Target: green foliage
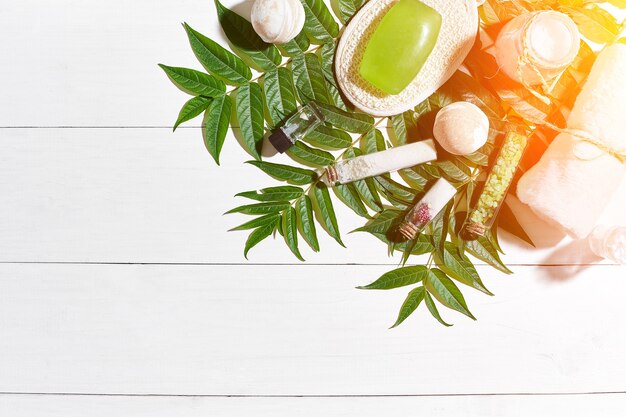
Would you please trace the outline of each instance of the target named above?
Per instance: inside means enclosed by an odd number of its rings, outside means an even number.
[[[204,112],[208,108],[212,100],[213,99],[201,96],[196,96],[186,102],[181,110],[177,119],[174,125],[173,130],[175,131],[179,125],[196,117]]]
[[[339,0],[338,3],[339,12],[340,16],[340,20],[345,23],[352,17],[365,2],[365,0]]]
[[[185,22],[184,27],[187,33],[191,47],[198,60],[204,67],[209,72],[225,80],[230,84],[239,85],[244,84],[251,79],[252,75],[251,71],[240,58],[228,51],[217,43],[193,29]]]
[[[222,95],[213,99],[206,111],[204,135],[205,135],[205,146],[214,159],[217,164],[219,164],[219,158],[225,139],[227,132],[232,109],[232,103],[230,97],[226,95]]]
[[[207,97],[214,97],[223,95],[225,91],[225,86],[223,82],[210,75],[191,69],[179,67],[172,67],[161,64],[158,65],[161,67],[176,86],[192,95],[201,95]]]
[[[264,134],[264,103],[263,94],[261,88],[257,83],[252,82],[242,86],[237,89],[236,98],[236,113],[240,128],[246,150],[254,157],[260,161],[260,148]]]
[[[294,185],[303,185],[311,183],[318,177],[314,171],[282,164],[278,164],[260,161],[248,161],[248,163],[255,166],[276,179],[281,180]]]
[[[273,45],[265,43],[255,32],[250,22],[239,15],[223,6],[218,0],[215,0],[215,4],[219,21],[226,36],[236,51],[240,53],[245,58],[249,58],[250,61],[261,70],[271,70],[281,63],[281,57],[277,48]]]
[[[298,93],[301,102],[306,103],[312,100],[326,104],[330,104],[330,98],[323,72],[318,56],[312,53],[308,53],[294,57],[291,64],[294,80],[294,84]]]
[[[333,67],[339,27],[323,0],[301,0],[306,14],[304,29],[296,38],[285,44],[276,46],[265,43],[254,31],[250,23],[215,0],[219,20],[233,53],[187,25],[183,25],[192,50],[204,72],[188,68],[161,66],[173,83],[192,97],[180,110],[174,129],[204,112],[203,133],[206,147],[217,163],[231,122],[240,129],[242,146],[256,159],[246,162],[278,181],[288,184],[239,193],[248,202],[227,212],[252,217],[230,230],[249,232],[243,251],[246,259],[250,250],[269,237],[280,235],[293,255],[302,261],[303,240],[315,253],[320,250],[317,230],[322,229],[340,245],[344,245],[335,210],[338,201],[364,219],[365,224],[355,231],[369,234],[385,244],[389,253],[402,252],[401,266],[384,274],[370,284],[359,288],[387,290],[412,286],[393,326],[399,325],[424,303],[431,316],[446,327],[450,325],[442,319],[436,303],[474,319],[456,282],[490,295],[468,254],[503,272],[511,273],[501,260],[495,229],[476,241],[464,242],[458,233],[478,178],[488,168],[490,155],[505,128],[506,111],[490,86],[486,87],[471,76],[459,71],[437,92],[414,109],[385,119],[377,119],[353,109],[342,97],[334,77]],[[441,152],[439,160],[400,171],[400,179],[387,174],[329,188],[323,182],[324,168],[337,162],[431,137],[434,116],[442,106],[458,100],[469,101],[481,107],[489,117],[492,128],[488,144],[473,155],[458,157]],[[308,101],[315,101],[326,121],[286,152],[295,163],[274,163],[261,160],[260,147],[268,128],[275,129]],[[447,178],[457,189],[457,195],[414,240],[405,241],[396,230],[408,212],[438,178]],[[598,39],[614,35],[612,21],[593,4],[576,5],[570,0],[555,0],[554,8],[561,8],[572,15],[586,35]],[[521,0],[514,3],[489,0],[480,10],[483,21],[500,22],[515,9],[516,13],[531,3]],[[339,19],[345,23],[363,4],[363,0],[340,0],[336,3]],[[527,237],[519,225],[503,210],[502,226],[523,239]],[[611,0],[617,7],[624,0]],[[253,69],[262,72],[253,77]],[[428,259],[413,258],[426,255]]]
[[[333,18],[323,0],[300,0],[304,8],[306,17],[303,31],[309,37],[312,42],[320,44],[333,40],[339,35],[339,27]]]
[[[264,73],[264,86],[266,102],[270,117],[275,126],[296,111],[297,104],[291,71],[287,68],[281,67]]]

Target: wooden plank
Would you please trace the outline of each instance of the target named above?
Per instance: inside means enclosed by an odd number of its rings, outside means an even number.
[[[247,216],[221,214],[247,200],[232,197],[239,192],[279,184],[252,166],[243,164],[249,157],[231,136],[226,141],[221,169],[216,166],[204,148],[199,129],[184,129],[173,134],[166,129],[0,129],[0,197],[0,261],[5,262],[237,263],[245,261],[242,252],[247,233],[226,231],[247,220]],[[388,258],[385,246],[367,234],[348,232],[364,224],[365,220],[357,216],[338,201],[336,207],[344,240],[349,249],[342,248],[320,230],[322,252],[316,255],[302,244],[304,257],[312,263],[373,263],[396,264],[398,260]],[[549,240],[542,248],[534,249],[520,241],[504,236],[505,260],[512,264],[586,264],[597,261],[583,242],[562,241],[559,245]],[[257,263],[297,263],[284,244],[269,240],[250,252],[250,261]],[[626,198],[626,186],[612,206],[610,219],[626,221],[620,214]],[[540,221],[529,222],[547,238],[550,229]],[[271,159],[280,162],[289,161],[286,157]]]
[[[0,155],[0,261],[7,262],[231,263],[244,261],[242,250],[247,233],[226,231],[247,220],[247,216],[221,214],[247,200],[231,197],[238,192],[280,184],[251,166],[242,163],[249,158],[232,137],[227,138],[221,169],[215,165],[205,150],[199,129],[184,129],[173,135],[166,129],[0,129],[0,145],[4,151]],[[385,246],[369,235],[349,232],[366,222],[337,201],[336,205],[340,226],[349,250],[342,248],[320,230],[322,253],[315,254],[303,246],[305,258],[313,263],[398,263],[397,259],[388,259]],[[512,264],[586,264],[597,261],[583,242],[574,243],[566,239],[557,245],[551,240],[542,248],[534,249],[519,241],[505,238],[506,261]],[[250,253],[250,261],[266,263],[297,263],[282,242],[267,241]],[[612,206],[611,219],[626,221],[620,214],[626,197],[626,186]],[[540,221],[533,225],[547,237],[550,229]],[[289,161],[285,156],[272,161]]]
[[[100,2],[96,1],[60,0],[53,3],[39,0],[26,0],[17,2],[4,2],[0,8],[0,57],[10,57],[10,65],[0,65],[0,87],[5,105],[0,115],[0,126],[172,126],[179,109],[186,100],[185,95],[169,82],[157,63],[201,69],[190,49],[185,33],[180,23],[186,21],[195,28],[225,45],[224,38],[218,24],[213,2],[190,0],[173,1],[156,0],[114,1]],[[238,2],[230,0],[223,3],[231,5]]]
[[[619,331],[624,314],[623,297],[626,286],[623,269],[611,265],[582,270],[576,278],[564,280],[565,267],[518,267],[516,278],[488,280],[487,285],[497,296],[492,298],[465,287],[467,301],[479,323],[442,308],[442,316],[455,325],[447,329],[435,322],[423,307],[397,329],[388,330],[409,289],[380,292],[355,290],[389,268],[378,266],[199,266],[127,265],[4,265],[0,265],[0,392],[138,394],[273,395],[389,395],[604,392],[625,390],[626,370],[626,333]]]
[[[88,415],[92,417],[144,417],[169,417],[174,416],[197,417],[215,416],[220,417],[251,415],[258,417],[280,417],[285,416],[316,417],[326,415],[338,417],[356,416],[365,417],[399,417],[416,416],[445,417],[461,415],[467,417],[523,417],[548,415],[552,417],[587,417],[591,415],[600,415],[604,417],[621,417],[626,406],[626,394],[607,394],[603,395],[553,396],[495,396],[439,397],[311,398],[267,398],[137,397],[66,396],[0,395],[0,414],[14,417],[67,417]]]

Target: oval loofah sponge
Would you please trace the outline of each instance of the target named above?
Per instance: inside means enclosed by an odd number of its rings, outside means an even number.
[[[421,70],[412,82],[398,95],[388,95],[374,87],[360,76],[359,67],[367,42],[387,11],[393,6],[395,0],[369,0],[352,19],[345,29],[338,44],[335,60],[335,69],[338,85],[347,98],[360,110],[376,116],[386,116],[398,114],[412,108],[427,98],[438,88],[447,81],[463,62],[475,41],[478,29],[478,16],[476,0],[422,0],[422,2],[436,10],[442,17],[442,27],[434,49]]]

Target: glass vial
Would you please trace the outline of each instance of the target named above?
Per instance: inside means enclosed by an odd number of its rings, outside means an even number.
[[[400,225],[398,230],[401,235],[408,240],[414,240],[417,236],[448,203],[453,198],[457,191],[455,187],[443,178],[439,178],[435,183],[422,198],[408,213],[403,221]]]
[[[428,139],[422,141],[400,146],[350,159],[340,161],[330,166],[326,167],[321,178],[327,185],[332,186],[339,184],[345,184],[370,177],[392,172],[411,167],[434,160],[438,157],[433,139]]]
[[[278,152],[283,153],[296,143],[310,133],[324,121],[324,117],[318,106],[314,102],[310,102],[305,105],[285,122],[284,125],[274,131],[269,137],[270,142]]]
[[[580,34],[576,25],[571,18],[562,13],[554,11],[540,11],[520,15],[506,24],[498,35],[495,53],[498,64],[502,71],[510,78],[523,84],[531,86],[545,83],[558,77],[562,71],[570,65],[577,55],[580,47]]]
[[[589,246],[593,253],[601,257],[623,265],[626,264],[626,226],[604,226],[602,225],[595,228],[588,239]]]
[[[505,198],[521,159],[525,148],[527,144],[527,137],[516,132],[509,132],[505,138],[501,148],[491,169],[475,206],[471,211],[462,231],[461,237],[467,241],[475,240],[484,235],[488,228],[492,226],[498,212]]]

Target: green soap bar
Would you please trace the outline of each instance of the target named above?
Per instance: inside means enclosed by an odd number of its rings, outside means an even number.
[[[437,11],[418,0],[400,0],[387,12],[374,32],[366,47],[359,69],[361,76],[374,86],[388,94],[398,94],[412,81],[419,72],[434,48],[441,28],[442,20],[441,16]]]

